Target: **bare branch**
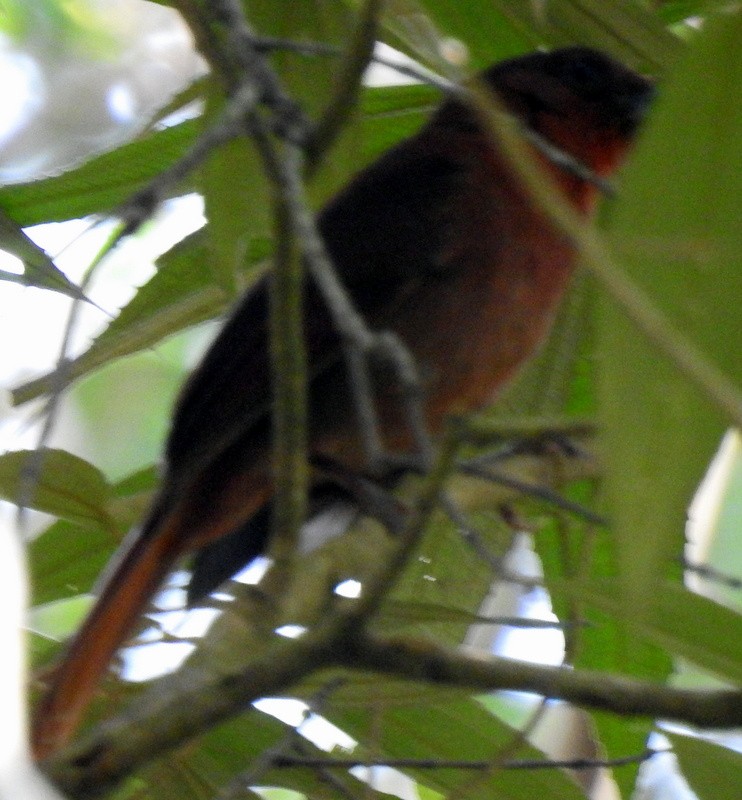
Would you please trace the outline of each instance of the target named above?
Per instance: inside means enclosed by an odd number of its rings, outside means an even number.
[[[578,503],[570,500],[547,486],[527,483],[507,475],[504,471],[488,468],[473,460],[460,462],[457,469],[464,474],[493,482],[512,489],[520,494],[543,500],[555,508],[567,511],[591,523],[602,526],[608,525],[608,521],[605,517]]]
[[[306,152],[309,171],[314,170],[338,136],[356,106],[364,74],[374,50],[379,17],[385,0],[366,0],[359,16],[359,21],[352,35],[345,55],[341,62],[339,74],[333,96],[314,129],[307,144]]]
[[[280,573],[279,582],[286,586],[296,552],[301,526],[305,518],[309,480],[307,456],[307,370],[303,331],[302,293],[303,279],[302,262],[297,251],[296,233],[292,218],[291,209],[295,201],[291,196],[294,181],[282,180],[276,184],[275,214],[276,222],[276,249],[273,271],[270,276],[270,335],[272,364],[275,498],[273,528],[270,554],[274,560],[274,569]],[[299,167],[292,148],[287,146],[283,160],[282,177]]]
[[[447,649],[430,642],[424,646],[420,641],[410,642],[400,639],[386,640],[366,632],[359,632],[346,649],[337,652],[343,655],[345,666],[377,670],[381,673],[418,680],[485,691],[506,688],[510,690],[533,692],[548,698],[558,698],[584,707],[610,711],[622,716],[640,716],[680,721],[703,728],[730,728],[742,725],[742,690],[693,690],[660,685],[604,673],[572,669],[568,667],[550,667],[504,658],[472,658],[460,652]]]
[[[500,761],[477,761],[442,759],[390,758],[386,759],[313,757],[283,755],[274,761],[274,767],[322,767],[336,769],[349,769],[355,767],[387,767],[399,769],[423,769],[427,770],[446,769],[457,769],[473,771],[489,770],[495,767],[499,769],[535,771],[533,770],[556,769],[587,770],[605,768],[613,768],[630,765],[640,764],[665,751],[649,749],[637,754],[610,759],[589,759],[585,758],[558,760],[531,759]]]

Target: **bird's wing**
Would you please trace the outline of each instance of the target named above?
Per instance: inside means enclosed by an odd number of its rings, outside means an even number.
[[[439,273],[447,268],[440,258],[446,237],[446,201],[461,178],[461,169],[456,160],[439,154],[419,136],[398,146],[357,177],[319,214],[318,225],[331,259],[357,310],[373,320],[429,273]],[[183,390],[175,412],[167,448],[169,475],[179,480],[182,474],[194,474],[234,444],[250,439],[252,431],[269,427],[272,387],[268,331],[269,277],[264,277],[244,296]],[[306,346],[311,382],[340,359],[341,348],[336,325],[314,282],[309,278],[304,297]]]

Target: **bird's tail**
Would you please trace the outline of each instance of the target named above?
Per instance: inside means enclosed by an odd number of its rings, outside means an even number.
[[[60,661],[53,670],[47,690],[35,711],[32,729],[32,747],[37,760],[48,758],[71,739],[92,699],[98,684],[116,652],[133,629],[138,618],[179,555],[177,520],[170,516],[164,518],[155,510],[143,527],[131,531],[129,545],[122,547],[121,554],[104,577],[94,607],[70,642]]]

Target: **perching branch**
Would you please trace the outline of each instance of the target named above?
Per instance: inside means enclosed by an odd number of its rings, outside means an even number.
[[[297,640],[278,640],[246,668],[216,676],[186,667],[155,686],[120,716],[101,723],[87,739],[75,745],[48,764],[48,772],[55,782],[75,799],[99,797],[127,775],[221,721],[242,712],[251,702],[265,696],[275,696],[319,669],[340,666],[429,683],[479,691],[510,690],[532,692],[619,715],[661,718],[707,728],[734,728],[742,725],[742,691],[680,689],[602,673],[531,664],[506,658],[472,656],[419,639],[411,641],[385,639],[358,628],[352,615],[335,614]]]
[[[473,658],[461,652],[427,642],[383,639],[364,630],[348,642],[347,647],[337,652],[346,667],[373,669],[383,674],[436,684],[463,687],[479,691],[505,689],[535,693],[547,698],[560,699],[582,707],[609,711],[622,716],[638,716],[672,720],[708,729],[734,728],[742,725],[742,691],[682,689],[603,673],[560,667],[543,666],[501,657]]]

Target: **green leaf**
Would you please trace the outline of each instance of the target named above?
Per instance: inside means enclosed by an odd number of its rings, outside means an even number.
[[[536,629],[554,628],[555,624],[528,618],[515,617],[511,618],[483,616],[464,609],[432,603],[409,601],[387,600],[382,607],[380,618],[385,620],[407,624],[420,623],[465,623],[469,625],[478,624],[506,625],[510,627]]]
[[[470,63],[474,69],[482,69],[499,60],[542,46],[557,47],[578,44],[590,45],[611,53],[633,67],[654,70],[669,66],[680,51],[681,43],[664,25],[656,14],[632,0],[607,0],[597,3],[580,0],[551,0],[547,3],[535,3],[531,0],[512,0],[496,2],[489,0],[472,0],[466,3],[452,3],[447,0],[428,0],[424,3],[425,17],[415,3],[390,3],[385,20],[393,44],[434,67],[441,68],[441,47],[451,36],[463,42],[469,51]]]
[[[109,212],[185,154],[197,135],[199,124],[197,120],[187,120],[177,125],[143,136],[136,140],[86,162],[82,166],[52,178],[0,188],[0,208],[21,227],[54,221],[60,221]]]
[[[492,715],[474,698],[458,698],[440,689],[436,700],[431,687],[426,702],[422,703],[413,691],[407,705],[399,702],[390,707],[377,697],[375,687],[383,694],[384,680],[377,678],[354,704],[346,704],[342,696],[332,695],[324,715],[356,739],[377,758],[398,757],[443,760],[449,759],[496,760],[501,750],[513,744],[516,731]],[[449,796],[464,792],[467,798],[487,800],[494,797],[504,800],[531,800],[536,797],[564,800],[582,798],[584,794],[573,781],[561,770],[514,770],[472,771],[444,768],[433,770],[404,770],[423,785]],[[520,745],[517,758],[530,759],[546,759],[536,748]]]
[[[370,162],[405,137],[414,134],[429,115],[441,101],[440,91],[426,85],[404,85],[400,86],[376,87],[365,88],[361,96],[361,107],[362,117],[360,125],[361,159],[360,167]]]
[[[35,244],[10,217],[0,209],[0,248],[16,256],[23,262],[24,268],[23,276],[0,270],[0,279],[25,285],[54,290],[78,299],[85,299],[80,288],[68,279],[42,248]]]
[[[90,463],[66,451],[55,449],[48,449],[39,451],[14,451],[0,455],[0,497],[12,503],[24,501],[28,507],[59,516],[81,525],[97,527],[106,530],[113,530],[115,526],[106,508],[111,492],[111,488],[100,471]]]
[[[740,792],[740,777],[742,773],[742,754],[722,746],[694,737],[665,733],[672,743],[682,773],[700,800],[738,800]]]
[[[580,580],[590,583],[613,577],[615,582],[616,562],[615,541],[609,530],[589,526],[579,520],[562,518],[541,530],[535,540],[542,562],[555,613],[564,621],[577,620],[585,624],[565,629],[567,660],[575,667],[664,683],[672,672],[671,656],[656,641],[636,635],[625,615],[621,604],[608,608],[594,602],[590,594],[579,590]],[[643,750],[655,723],[650,719],[628,719],[605,713],[590,712],[596,735],[607,757],[620,757]],[[639,765],[633,763],[615,771],[613,775],[624,796],[629,797],[633,790]],[[592,499],[592,491],[586,497]],[[578,498],[585,502],[586,496]]]
[[[77,628],[92,606],[94,598],[89,595],[77,595],[68,599],[55,601],[34,607],[29,612],[27,625],[29,630],[50,639],[59,640],[67,639]]]
[[[729,13],[730,7],[727,0],[664,0],[661,4],[657,4],[657,14],[662,21],[668,24],[678,23],[691,18],[701,17],[707,20],[713,15]]]
[[[265,238],[271,235],[270,193],[263,163],[252,141],[243,137],[227,143],[211,153],[200,172],[199,187],[204,196],[205,214],[209,222],[206,229],[207,243],[202,269],[211,273],[213,282],[232,296],[239,287],[239,277],[248,258],[251,241],[257,237]],[[210,94],[203,120],[206,126],[215,122],[223,108],[223,101],[214,91]]]
[[[581,585],[575,594],[604,613],[619,615],[628,631],[676,656],[681,656],[731,682],[742,683],[742,661],[739,644],[742,639],[742,616],[706,598],[688,591],[681,586],[664,581],[655,581],[652,586],[653,602],[642,614],[628,610],[622,593],[623,585],[619,579],[605,579]]]
[[[124,531],[145,513],[144,505],[157,483],[156,469],[149,467],[133,474],[108,489],[105,511],[115,523],[115,528],[91,527],[84,522],[62,519],[52,524],[28,545],[28,554],[33,606],[38,606],[88,592],[120,543]]]
[[[32,606],[41,605],[90,591],[97,577],[103,569],[120,541],[120,537],[114,537],[101,529],[86,528],[65,520],[60,520],[50,526],[28,546],[29,571],[32,590]]]
[[[742,195],[742,106],[739,102],[742,64],[737,57],[742,16],[730,15],[705,29],[669,81],[623,182],[621,200],[615,207],[611,226],[612,240],[624,260],[627,272],[671,323],[700,350],[701,357],[725,373],[729,380],[742,387],[739,335],[742,322],[742,228],[739,224],[739,200]],[[687,507],[726,426],[723,415],[674,364],[657,352],[614,305],[606,302],[599,320],[601,417],[605,430],[606,487],[614,525],[627,606],[635,614],[650,613],[657,579],[666,575],[669,566],[683,551]]]
[[[422,9],[421,4],[406,2],[389,3],[383,19],[388,43],[435,69],[450,72],[452,65],[442,60],[447,40],[454,39],[464,43],[473,69],[482,69],[497,61],[533,48],[539,41],[538,35],[513,18],[512,8],[503,8],[490,0],[475,0],[465,3],[452,3],[441,0],[428,0]]]
[[[456,529],[441,515],[436,515],[430,525],[419,549],[419,557],[410,562],[391,598],[394,603],[434,605],[468,610],[474,615],[487,594],[493,579],[492,570],[466,542]],[[458,622],[452,618],[444,629],[433,619],[421,619],[404,631],[407,635],[427,636],[455,645],[461,642],[472,621],[461,618]],[[383,622],[392,631],[398,629],[400,623],[392,618],[384,617]]]
[[[229,302],[229,295],[218,288],[205,265],[206,258],[205,231],[201,229],[183,239],[156,260],[157,273],[138,290],[136,294],[109,325],[96,339],[86,353],[74,362],[72,370],[76,376],[124,355],[128,355],[154,345],[164,338],[219,314]]]
[[[153,347],[164,338],[223,313],[233,296],[217,280],[213,269],[207,268],[218,257],[213,249],[214,237],[209,234],[211,223],[206,228],[191,234],[158,259],[156,275],[140,289],[131,301],[96,339],[85,353],[65,365],[64,374],[50,373],[14,388],[12,395],[13,403],[19,405],[46,393],[52,386],[63,387],[116,359]],[[428,110],[437,93],[426,87],[403,87],[371,89],[364,93],[362,134],[365,144],[364,151],[369,159],[418,127],[423,117],[421,110]],[[231,259],[232,269],[239,264],[238,284],[250,282],[254,265],[267,257],[271,249],[269,239],[257,236],[258,227],[252,224],[253,236],[242,239],[241,230],[250,228],[249,220],[232,216],[232,233],[246,250],[241,257]],[[260,220],[267,224],[266,209],[252,196],[247,196],[252,209]]]
[[[183,240],[158,259],[158,272],[135,296],[130,302],[82,355],[68,362],[62,375],[52,372],[14,388],[12,394],[13,404],[21,404],[48,392],[53,387],[63,388],[83,376],[114,360],[154,346],[165,338],[186,328],[214,317],[227,306],[229,298],[224,291],[210,282],[210,274],[203,268],[205,257],[203,239],[203,231],[199,231]]]
[[[600,3],[594,3],[587,0],[558,0],[548,3],[541,11],[529,0],[515,0],[522,20],[526,21],[526,14],[539,32],[548,37],[549,44],[555,47],[572,45],[576,43],[585,44],[608,52],[628,65],[638,69],[663,71],[672,64],[681,52],[682,43],[665,26],[655,13],[634,0],[604,0]]]

